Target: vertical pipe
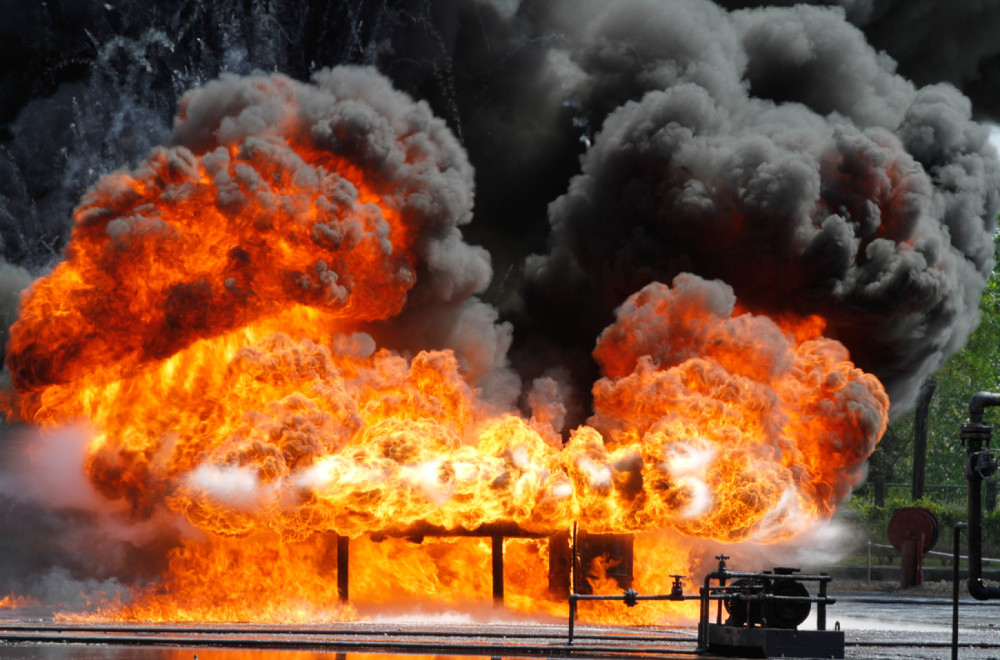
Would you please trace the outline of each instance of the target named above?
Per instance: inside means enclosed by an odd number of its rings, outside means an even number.
[[[872,542],[870,537],[867,544],[867,569],[866,586],[870,588],[871,584],[871,552]]]
[[[349,537],[338,535],[337,536],[337,588],[339,600],[343,603],[349,602]]]
[[[504,572],[503,547],[504,537],[499,534],[492,535],[492,566],[493,598],[494,606],[502,608],[504,603]]]
[[[958,660],[958,634],[959,612],[960,554],[960,540],[961,530],[966,527],[966,523],[956,523],[954,529],[953,556],[953,588],[952,639],[951,656],[952,660]]]
[[[826,605],[827,585],[827,581],[820,581],[818,589],[818,594],[821,599],[817,605],[817,630],[823,631],[826,630]],[[822,575],[826,575],[824,572]]]
[[[968,454],[966,468],[967,490],[967,534],[969,549],[968,571],[969,575],[967,584],[970,595],[979,600],[1000,599],[1000,588],[996,585],[986,586],[982,579],[982,476],[975,464],[983,450],[981,438],[970,438],[968,442]]]
[[[579,590],[578,579],[579,570],[578,559],[578,525],[575,521],[572,528],[570,541],[571,567],[571,573],[570,588],[571,594],[577,594]]]
[[[567,645],[572,645],[573,641],[577,604],[576,594],[569,594],[569,606],[568,629],[568,640]]]
[[[715,556],[719,561],[718,570],[710,575],[714,575],[718,577],[720,587],[725,587],[728,579],[727,572],[728,568],[726,562],[729,558],[729,556],[722,554]],[[719,625],[723,624],[721,614],[723,606],[723,600],[720,599],[717,603],[717,608],[716,623]],[[706,578],[706,586],[708,586],[708,582]]]
[[[710,609],[708,597],[709,592],[708,581],[706,578],[706,584],[700,588],[699,594],[700,596],[700,611],[698,633],[698,649],[706,649],[708,644],[708,622],[710,614]]]
[[[967,588],[971,596],[979,600],[1000,599],[1000,585],[985,586],[982,575],[982,481],[997,469],[992,455],[983,450],[988,447],[992,436],[992,427],[983,423],[985,408],[1000,406],[1000,393],[980,392],[972,396],[969,406],[969,423],[961,425],[959,429],[959,436],[966,448],[965,474],[967,482],[967,533],[969,551]]]

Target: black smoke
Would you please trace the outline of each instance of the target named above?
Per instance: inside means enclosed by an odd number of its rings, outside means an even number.
[[[1000,43],[995,37],[1000,27],[1000,4],[996,0],[978,1],[938,2],[934,0],[778,0],[766,3],[746,2],[739,0],[719,0],[718,4],[731,9],[773,5],[790,6],[796,4],[837,7],[843,10],[848,21],[862,30],[870,44],[878,51],[884,51],[896,62],[898,73],[919,85],[947,82],[961,89],[973,102],[975,115],[981,119],[1000,120]]]
[[[629,12],[597,5],[559,16],[567,33],[586,33],[587,39],[574,43],[573,60],[586,67],[584,81],[575,88],[591,108],[613,106],[566,192],[549,205],[551,253],[527,260],[529,316],[545,319],[543,310],[560,307],[559,325],[589,336],[627,296],[649,281],[667,281],[683,271],[730,282],[743,305],[772,314],[821,315],[828,321],[827,333],[847,345],[856,364],[880,377],[898,410],[911,404],[917,384],[962,345],[975,323],[979,295],[992,267],[992,233],[998,206],[998,164],[985,129],[971,121],[971,103],[948,84],[919,88],[893,71],[892,61],[875,51],[839,11],[807,6],[728,13],[706,3],[673,3],[668,11],[656,2],[629,2]]]

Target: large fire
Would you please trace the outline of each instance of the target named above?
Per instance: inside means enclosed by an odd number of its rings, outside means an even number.
[[[134,620],[298,621],[358,615],[337,601],[336,535],[351,537],[351,600],[387,608],[424,599],[467,607],[490,599],[489,539],[426,537],[419,543],[390,533],[414,528],[460,530],[501,523],[540,537],[577,526],[591,533],[635,533],[635,589],[648,593],[669,591],[669,572],[687,572],[692,551],[702,540],[774,542],[828,517],[859,480],[862,466],[886,427],[888,400],[878,380],[854,367],[842,345],[823,336],[820,317],[771,319],[740,309],[728,285],[683,274],[669,285],[652,283],[629,298],[593,350],[604,376],[593,386],[594,412],[588,423],[562,436],[559,400],[541,397],[525,415],[481,398],[475,370],[451,350],[395,351],[377,345],[367,327],[402,311],[422,269],[427,239],[453,240],[441,217],[463,203],[418,185],[427,171],[447,179],[454,168],[435,143],[440,126],[389,113],[377,98],[373,114],[358,97],[336,97],[332,113],[303,100],[300,85],[278,76],[254,81],[251,93],[281,100],[280,112],[254,114],[252,101],[236,99],[184,146],[157,149],[139,169],[105,176],[77,209],[66,259],[26,294],[6,354],[14,388],[6,403],[11,416],[48,428],[83,420],[94,430],[83,470],[108,501],[126,501],[135,520],[165,509],[194,527],[190,537],[171,551],[168,573],[124,602],[99,602],[89,616]],[[544,539],[506,539],[507,607],[519,611],[566,612],[545,587],[548,548]],[[595,589],[616,589],[600,561],[588,568]],[[593,618],[623,618],[626,610],[609,604],[582,613]],[[201,108],[193,95],[182,107],[180,126]],[[636,620],[663,616],[651,606],[626,613]]]

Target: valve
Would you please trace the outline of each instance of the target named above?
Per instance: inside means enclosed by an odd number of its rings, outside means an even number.
[[[966,472],[967,478],[977,474],[981,479],[985,479],[995,473],[998,468],[997,460],[993,452],[985,449],[984,451],[976,452],[968,456],[966,467]]]
[[[672,598],[683,599],[683,587],[681,580],[686,577],[686,575],[672,574],[668,576],[673,578],[670,595]]]
[[[714,557],[719,561],[719,565],[718,570],[721,571],[726,571],[727,569],[726,561],[731,557],[725,554],[721,554]]]

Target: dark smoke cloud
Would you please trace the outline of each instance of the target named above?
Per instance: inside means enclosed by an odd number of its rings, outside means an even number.
[[[960,0],[949,2],[933,0],[773,0],[769,2],[747,2],[743,0],[718,0],[718,4],[731,9],[766,6],[790,6],[798,4],[837,7],[843,10],[848,21],[862,29],[867,39],[876,50],[884,51],[898,63],[898,73],[920,85],[947,82],[961,89],[974,103],[977,117],[1000,120],[1000,42],[996,38],[1000,25],[1000,1]]]
[[[728,15],[701,2],[671,3],[669,10],[651,2],[634,2],[626,11],[597,10],[559,16],[566,32],[588,36],[573,44],[572,57],[589,74],[578,92],[602,105],[622,103],[608,115],[566,193],[549,206],[553,248],[549,255],[528,260],[529,312],[559,305],[563,324],[589,337],[625,297],[649,281],[667,281],[683,271],[731,282],[742,305],[772,313],[819,314],[828,320],[828,333],[846,344],[857,364],[880,377],[900,411],[912,402],[919,381],[962,345],[975,323],[979,295],[993,265],[991,236],[1000,202],[999,167],[986,130],[971,121],[971,104],[951,86],[917,87],[894,73],[892,63],[867,45],[862,34],[835,11],[809,7],[747,11]],[[627,84],[613,85],[608,70],[626,73]],[[676,38],[653,41],[672,23]]]

